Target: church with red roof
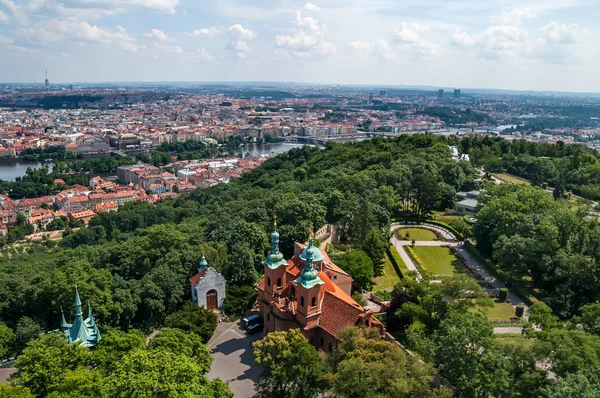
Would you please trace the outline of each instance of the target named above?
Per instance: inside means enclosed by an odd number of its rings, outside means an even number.
[[[373,316],[373,311],[364,308],[351,297],[351,286],[354,279],[330,260],[327,254],[315,246],[312,236],[308,244],[294,243],[294,256],[286,261],[279,249],[279,234],[275,228],[271,235],[271,250],[264,262],[264,276],[259,285],[259,308],[264,321],[264,332],[283,331],[295,328],[300,328],[305,337],[318,349],[331,352],[337,343],[339,333],[345,326],[372,327],[377,328],[383,336],[385,331],[383,324]]]

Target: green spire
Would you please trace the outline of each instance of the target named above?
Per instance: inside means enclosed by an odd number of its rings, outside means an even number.
[[[64,316],[64,312],[61,306],[61,328],[63,331],[67,330],[70,326],[71,325],[67,323]]]
[[[314,268],[313,263],[313,252],[309,250],[305,250],[306,254],[306,259],[305,266],[303,269],[299,278],[297,278],[295,282],[300,284],[305,288],[309,289],[315,286],[324,284],[324,282],[320,279],[318,275],[318,271]]]
[[[277,230],[277,217],[278,216],[274,215],[273,231],[271,234],[271,250],[267,257],[265,263],[272,269],[276,269],[280,266],[287,266],[287,262],[284,260],[283,255],[279,250],[279,240],[280,236]]]
[[[75,296],[74,304],[75,310],[75,316],[78,317],[82,316],[82,311],[81,309],[82,305],[78,291],[77,285],[75,285],[75,291],[76,289]]]
[[[205,268],[209,265],[208,264],[205,258],[205,256],[203,252],[202,255],[198,270],[198,272],[200,272]]]

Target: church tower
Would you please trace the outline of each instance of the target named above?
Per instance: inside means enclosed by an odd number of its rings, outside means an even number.
[[[265,292],[273,297],[275,294],[280,293],[287,284],[286,277],[286,271],[287,263],[279,249],[279,244],[280,236],[277,230],[277,219],[274,215],[274,226],[273,231],[271,234],[271,249],[264,263],[264,275],[265,273],[264,281],[265,285],[264,286]]]
[[[297,296],[296,300],[297,304],[297,315],[301,322],[306,325],[310,321],[310,317],[319,313],[319,306],[322,296],[320,286],[325,283],[319,276],[319,272],[315,267],[314,260],[316,252],[322,257],[320,250],[314,246],[312,236],[309,245],[302,253],[300,257],[305,263],[300,275],[295,281]]]

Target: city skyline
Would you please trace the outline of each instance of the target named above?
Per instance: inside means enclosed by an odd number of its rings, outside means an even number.
[[[437,0],[398,3],[387,0],[368,1],[357,0],[345,5],[332,1],[282,1],[273,6],[266,0],[252,2],[229,0],[196,4],[187,0],[51,0],[17,3],[12,0],[0,0],[0,50],[7,55],[0,60],[0,81],[5,82],[44,82],[44,68],[48,67],[50,83],[93,82],[236,82],[245,81],[384,86],[418,86],[570,92],[600,92],[600,78],[594,73],[600,54],[593,44],[600,36],[600,32],[593,22],[600,14],[600,6],[588,0],[505,2],[484,4],[470,0],[444,2]]]

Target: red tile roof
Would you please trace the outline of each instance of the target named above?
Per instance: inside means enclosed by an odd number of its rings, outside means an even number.
[[[205,274],[208,268],[204,268],[203,270],[194,275],[190,278],[189,279],[193,286],[197,286],[198,283],[201,278],[204,277]]]

